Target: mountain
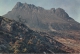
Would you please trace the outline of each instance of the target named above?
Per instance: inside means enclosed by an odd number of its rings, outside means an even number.
[[[6,14],[5,13],[4,17],[0,17],[0,31],[1,43],[0,50],[1,52],[22,53],[26,52],[27,53],[44,53],[42,52],[47,53],[80,53],[80,45],[79,47],[80,43],[80,23],[76,22],[75,20],[70,17],[69,16],[62,8],[56,8],[58,9],[52,8],[49,10],[47,10],[41,7],[38,7],[32,4],[30,4],[18,2],[13,9]],[[4,50],[5,48],[6,50],[6,51]],[[10,20],[11,19],[13,20]]]
[[[47,10],[41,7],[38,7],[32,4],[23,3],[19,2],[17,2],[17,3],[12,10],[8,12],[8,13],[3,16],[9,18],[10,18],[20,22],[22,22],[28,26],[30,28],[37,31],[55,31],[59,30],[57,31],[62,30],[80,30],[80,24],[75,21],[75,20],[70,17],[69,16],[62,8],[56,8],[58,9],[52,8],[49,10]]]

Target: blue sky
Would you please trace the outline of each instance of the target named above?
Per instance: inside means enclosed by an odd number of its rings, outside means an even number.
[[[20,2],[25,3],[25,2],[29,4],[33,4],[37,6],[40,6],[46,9],[57,8],[62,8],[68,13],[70,17],[74,18],[76,21],[80,22],[80,0],[0,0],[0,14],[1,16],[7,13],[8,11],[12,10],[13,6],[14,7],[17,2]]]

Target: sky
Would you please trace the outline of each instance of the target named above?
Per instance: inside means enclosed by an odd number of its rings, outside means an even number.
[[[20,2],[29,4],[33,4],[37,6],[43,7],[45,9],[58,8],[62,8],[66,11],[64,12],[67,12],[69,16],[76,20],[76,21],[80,23],[80,0],[0,0],[0,16],[4,15],[5,14],[9,11],[11,11],[14,6],[15,6],[17,2]]]

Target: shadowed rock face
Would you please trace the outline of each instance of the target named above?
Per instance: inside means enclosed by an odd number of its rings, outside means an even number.
[[[31,29],[39,31],[52,31],[52,29],[57,30],[65,30],[63,29],[68,30],[68,29],[71,30],[71,27],[75,26],[75,29],[78,29],[76,28],[80,29],[77,22],[76,22],[70,17],[69,16],[63,9],[59,8],[55,9],[56,8],[52,8],[49,10],[47,10],[41,7],[36,7],[36,6],[32,4],[22,3],[18,2],[11,11],[10,11],[6,14],[3,16],[5,17],[13,19],[17,21],[22,22],[30,27]],[[52,28],[53,29],[50,28],[51,26]],[[77,23],[77,27],[76,25]]]

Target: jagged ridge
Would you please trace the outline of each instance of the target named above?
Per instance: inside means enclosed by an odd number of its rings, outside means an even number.
[[[36,7],[35,5],[31,4],[24,3],[18,2],[12,10],[3,16],[5,17],[13,19],[17,21],[23,22],[25,24],[29,26],[29,28],[30,28],[37,31],[52,31],[52,29],[55,30],[71,30],[71,29],[74,30],[74,28],[72,29],[73,25],[77,30],[77,28],[80,29],[79,26],[80,28],[79,24],[80,26],[80,24],[75,21],[70,17],[69,16],[62,8],[56,8],[58,9],[52,8],[49,10],[47,10],[41,7]],[[51,26],[52,28],[53,29],[50,28]],[[53,26],[54,25],[56,26]],[[55,28],[56,27],[58,28]]]

